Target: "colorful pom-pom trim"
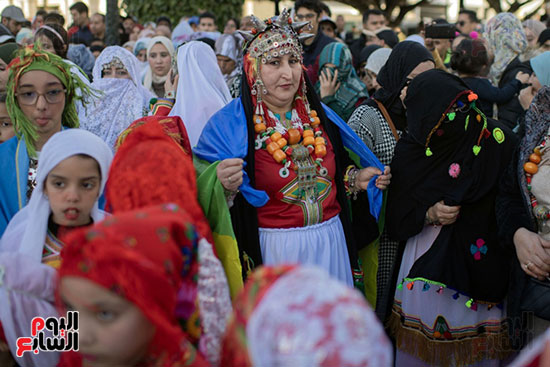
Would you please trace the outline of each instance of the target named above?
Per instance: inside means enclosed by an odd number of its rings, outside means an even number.
[[[459,174],[460,176],[461,169],[459,164],[457,163],[452,163],[449,168],[449,175],[453,178],[458,178]]]
[[[493,136],[495,140],[497,143],[502,144],[505,140],[505,135],[503,131],[500,128],[496,127],[498,128],[493,129]]]

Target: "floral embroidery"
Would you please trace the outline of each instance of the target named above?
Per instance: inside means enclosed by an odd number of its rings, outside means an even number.
[[[484,240],[480,238],[480,239],[477,240],[475,246],[473,243],[471,246],[470,250],[475,260],[481,260],[481,258],[482,254],[486,255],[488,249],[486,244]]]

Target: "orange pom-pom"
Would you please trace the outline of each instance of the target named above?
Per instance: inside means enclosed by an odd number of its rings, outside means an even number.
[[[303,135],[304,138],[309,137],[313,137],[314,135],[314,131],[310,129],[306,129],[308,130],[304,130]]]
[[[318,115],[316,111],[315,110],[311,110],[310,112],[310,116],[313,117],[317,117]]]
[[[472,102],[478,99],[478,95],[474,93],[470,93],[468,96],[468,101],[471,102]]]
[[[287,140],[284,138],[282,138],[278,140],[277,143],[278,144],[280,148],[282,148],[287,145]]]

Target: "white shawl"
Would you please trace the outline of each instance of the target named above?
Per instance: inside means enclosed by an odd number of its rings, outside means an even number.
[[[175,103],[169,116],[180,116],[187,130],[192,148],[196,145],[204,127],[212,115],[222,108],[232,100],[230,93],[223,76],[219,68],[215,54],[211,47],[205,43],[198,41],[194,41],[181,46],[178,51],[177,62],[179,78]]]
[[[67,129],[53,135],[43,147],[37,172],[37,185],[27,206],[17,213],[10,222],[0,241],[0,321],[4,330],[12,355],[15,356],[17,348],[16,341],[18,337],[30,336],[30,327],[32,318],[38,316],[44,317],[57,316],[57,312],[53,304],[55,297],[55,269],[41,263],[44,244],[48,227],[48,221],[51,211],[49,202],[43,191],[44,183],[50,171],[65,159],[78,154],[85,154],[97,160],[101,173],[100,195],[104,188],[113,154],[108,146],[98,137],[91,133],[78,129]],[[57,365],[58,353],[25,353],[22,358],[16,358],[16,362],[21,366],[46,367]],[[105,215],[96,202],[91,213],[94,222],[101,221]]]

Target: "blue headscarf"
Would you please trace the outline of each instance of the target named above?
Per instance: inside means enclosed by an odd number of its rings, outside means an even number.
[[[550,86],[550,51],[547,51],[531,59],[530,62],[536,76],[540,80],[541,85],[546,86]]]

